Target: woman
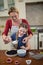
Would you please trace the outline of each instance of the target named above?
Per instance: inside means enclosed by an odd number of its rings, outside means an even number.
[[[8,37],[9,28],[11,31],[11,36],[14,32],[15,34],[18,30],[19,25],[22,21],[22,23],[26,23],[28,26],[28,33],[29,35],[23,39],[23,43],[25,39],[25,43],[26,42],[31,38],[33,34],[32,33],[28,22],[26,21],[28,20],[23,19],[19,19],[19,14],[18,10],[14,7],[11,7],[8,12],[8,13],[10,17],[6,22],[5,28],[3,33],[2,34],[3,41],[6,43],[9,43],[11,40],[12,39]]]

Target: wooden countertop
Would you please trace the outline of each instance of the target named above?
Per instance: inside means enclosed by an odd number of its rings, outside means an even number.
[[[20,62],[20,65],[27,65],[26,62],[26,60],[31,60],[32,61],[30,65],[43,65],[43,58],[39,60],[37,60],[31,57],[30,56],[27,52],[27,55],[25,57],[21,57],[17,56],[13,57],[15,56],[11,57],[12,59],[12,63],[9,63],[9,64],[6,62],[7,58],[11,58],[5,55],[5,50],[0,50],[0,65],[15,65],[15,62],[16,60]],[[36,52],[40,52],[35,50],[34,50]]]

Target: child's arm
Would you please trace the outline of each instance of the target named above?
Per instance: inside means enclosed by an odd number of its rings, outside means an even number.
[[[25,47],[23,46],[19,47],[22,49],[25,49]]]
[[[31,47],[30,43],[26,43],[26,47],[24,46],[19,47],[22,49],[29,50]]]
[[[30,43],[29,42],[27,43],[26,44],[25,50],[29,50],[31,47]]]

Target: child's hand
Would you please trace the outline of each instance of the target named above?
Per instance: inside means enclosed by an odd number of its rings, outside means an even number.
[[[25,47],[23,46],[19,47],[22,49],[25,49]]]
[[[25,43],[27,43],[28,39],[28,37],[25,37],[22,42]]]

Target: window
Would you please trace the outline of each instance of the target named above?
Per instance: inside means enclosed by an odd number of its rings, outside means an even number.
[[[4,0],[0,0],[0,10],[3,10],[4,8]]]
[[[8,0],[8,8],[13,7],[15,4],[14,0]]]
[[[35,25],[33,26],[38,25],[43,25],[43,2],[35,2],[37,3],[33,2],[35,3],[26,3],[26,17],[30,24],[31,25]]]

